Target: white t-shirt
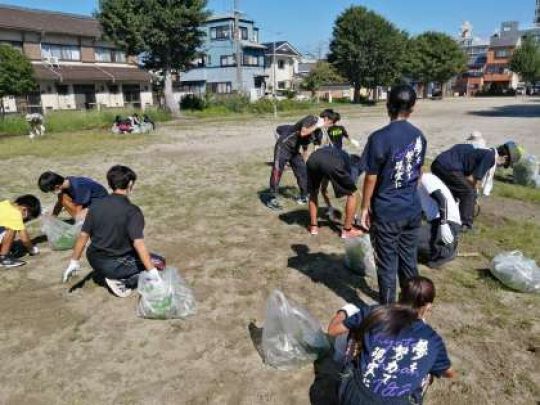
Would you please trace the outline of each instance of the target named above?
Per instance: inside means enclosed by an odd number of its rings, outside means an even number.
[[[455,223],[461,225],[460,215],[458,205],[453,196],[448,188],[438,177],[431,173],[424,173],[421,178],[418,188],[418,193],[421,203],[422,209],[428,221],[431,221],[440,217],[439,210],[439,206],[436,200],[429,195],[437,190],[440,190],[447,201],[447,220]]]

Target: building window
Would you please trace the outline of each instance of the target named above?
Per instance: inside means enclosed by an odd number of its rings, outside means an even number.
[[[41,44],[41,53],[43,58],[56,58],[59,60],[80,60],[81,56],[79,47],[74,45],[67,45],[45,44]]]
[[[258,29],[254,29],[253,32],[253,42],[258,43],[259,41],[259,31]]]
[[[248,28],[246,27],[240,27],[240,32],[242,41],[243,40],[248,40]]]
[[[14,41],[0,40],[0,45],[9,45],[18,50],[21,51],[23,50],[23,43],[19,41]]]
[[[235,60],[235,55],[222,55],[220,59],[220,65],[223,67],[234,66],[236,65]]]
[[[56,87],[58,95],[65,96],[69,94],[69,86],[67,85],[56,85]]]
[[[280,90],[286,89],[286,82],[284,81],[279,81],[277,84],[278,89],[282,89]]]
[[[278,69],[285,69],[285,61],[281,59],[279,60],[278,61]]]
[[[96,61],[101,62],[105,62],[126,63],[126,56],[124,52],[108,48],[95,48],[95,55]]]
[[[257,56],[253,56],[244,54],[243,57],[243,65],[246,66],[259,66],[259,59]]]
[[[495,58],[499,59],[503,58],[507,58],[511,56],[511,51],[508,49],[499,49],[495,51]]]
[[[502,64],[491,64],[486,67],[486,73],[491,74],[504,74],[507,70],[508,72],[508,68],[506,65]]]
[[[215,83],[208,83],[208,88],[211,93],[222,94],[228,94],[232,93],[232,86],[231,82],[217,82]]]
[[[119,86],[117,85],[108,85],[109,93],[112,94],[119,94]]]
[[[225,40],[230,39],[231,35],[231,31],[230,26],[226,25],[224,26],[212,27],[210,30],[210,36],[212,40]]]

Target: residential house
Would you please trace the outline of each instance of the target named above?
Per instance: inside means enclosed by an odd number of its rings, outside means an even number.
[[[266,74],[268,77],[267,86],[267,90],[279,94],[289,90],[295,90],[297,86],[297,82],[296,77],[298,73],[298,67],[303,55],[291,44],[287,41],[278,41],[276,42],[262,43],[265,47],[265,62]]]
[[[235,38],[235,15],[225,15],[210,17],[201,28],[205,34],[205,41],[200,51],[201,55],[190,70],[180,73],[179,79],[175,84],[175,96],[179,99],[185,94],[192,94],[201,95],[206,93],[221,94],[230,94],[234,92],[241,92],[249,94],[253,98],[258,98],[264,96],[266,79],[265,68],[265,47],[259,42],[259,29],[255,26],[254,21],[243,17],[239,19],[239,35],[238,42]],[[240,45],[240,64],[237,63],[237,45]]]
[[[461,28],[461,32],[457,42],[467,57],[467,71],[459,76],[456,80],[454,86],[454,91],[460,95],[472,96],[482,89],[484,84],[484,72],[487,61],[487,55],[489,47],[489,42],[473,36],[472,26],[469,22],[465,22]]]
[[[17,100],[13,97],[7,97],[6,112],[14,112],[18,110],[41,111],[64,109],[65,110],[134,106],[143,108],[152,104],[151,76],[137,66],[137,58],[127,56],[113,44],[102,40],[102,32],[97,19],[86,16],[22,8],[2,5],[0,9],[0,43],[9,44],[24,53],[31,62],[39,88],[25,100]]]

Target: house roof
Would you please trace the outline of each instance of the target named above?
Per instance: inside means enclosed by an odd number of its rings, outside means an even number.
[[[223,21],[233,20],[235,19],[235,15],[231,13],[227,13],[229,14],[214,15],[210,16],[206,21],[208,22]],[[239,21],[244,23],[253,24],[254,20],[251,19],[246,16],[240,15]]]
[[[35,32],[66,34],[88,37],[99,38],[102,34],[100,26],[97,20],[89,16],[71,14],[26,8],[4,5],[0,5],[0,28],[21,30]]]
[[[34,75],[37,80],[47,80],[65,83],[96,81],[101,82],[151,82],[151,75],[147,72],[136,67],[120,67],[108,66],[86,65],[62,65],[58,67],[53,67],[42,64],[33,64]]]
[[[287,41],[278,41],[274,42],[267,42],[262,44],[267,48],[265,52],[267,55],[274,54],[274,44],[275,46],[275,52],[276,54],[296,56],[302,56],[302,54],[291,44]]]

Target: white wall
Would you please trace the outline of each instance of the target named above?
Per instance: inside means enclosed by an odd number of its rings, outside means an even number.
[[[147,107],[153,105],[153,100],[152,91],[150,90],[150,86],[148,86],[148,90],[144,91],[144,86],[145,85],[141,86],[141,96],[140,94],[141,100],[141,107],[143,110]]]
[[[288,56],[284,56],[276,55],[275,66],[272,60],[272,56],[268,57],[271,63],[269,67],[266,69],[266,73],[269,75],[268,86],[274,86],[274,73],[275,75],[275,80],[276,90],[280,90],[278,83],[281,82],[286,82],[286,86],[285,89],[291,89],[293,81],[297,70],[298,62],[295,58]],[[284,69],[279,69],[278,66],[280,60],[283,60],[285,63]]]
[[[4,96],[3,99],[4,109],[6,113],[12,113],[17,111],[16,101],[15,97],[11,96]]]

